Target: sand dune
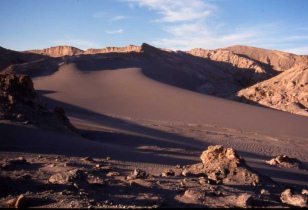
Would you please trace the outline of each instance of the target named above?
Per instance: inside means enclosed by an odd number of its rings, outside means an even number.
[[[188,123],[204,123],[257,132],[273,135],[307,137],[308,133],[306,127],[308,118],[293,115],[270,109],[252,106],[208,96],[161,83],[150,79],[143,74],[142,69],[135,68],[111,70],[83,71],[79,69],[77,65],[72,63],[61,67],[57,73],[47,77],[39,77],[34,80],[36,90],[54,91],[54,93],[48,94],[47,97],[80,107],[97,113],[141,119],[145,119],[165,121],[176,121]]]

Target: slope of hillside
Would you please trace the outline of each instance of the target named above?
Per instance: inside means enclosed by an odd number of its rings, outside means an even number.
[[[24,53],[7,49],[0,47],[0,72],[2,71],[11,65],[18,64],[20,64],[30,62],[37,60],[39,60],[45,58],[44,56],[39,55],[32,53]]]
[[[290,69],[273,78],[257,84],[246,89],[242,90],[238,92],[238,96],[268,107],[301,115],[308,116],[308,65],[303,65],[301,66],[297,66]]]

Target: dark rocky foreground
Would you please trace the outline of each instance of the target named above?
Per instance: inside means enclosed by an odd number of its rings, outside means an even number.
[[[8,154],[1,155],[0,189],[0,207],[32,207],[97,208],[126,208],[131,207],[135,208],[180,207],[238,207],[242,208],[253,207],[307,207],[307,189],[287,189],[283,186],[277,184],[270,179],[255,172],[249,168],[233,149],[220,146],[210,146],[200,157],[202,162],[192,165],[182,166],[178,165],[171,168],[167,168],[156,174],[150,174],[145,170],[136,168],[128,163],[113,160],[109,157],[103,159],[87,157],[82,158],[62,156],[42,155],[37,156],[26,154],[18,158]]]
[[[49,128],[60,130],[75,130],[67,118],[63,109],[57,106],[53,111],[48,110],[45,105],[41,102],[34,89],[32,80],[29,76],[25,75],[17,75],[9,73],[0,74],[0,120],[9,120],[15,122],[23,123],[27,125],[30,124],[45,128]]]

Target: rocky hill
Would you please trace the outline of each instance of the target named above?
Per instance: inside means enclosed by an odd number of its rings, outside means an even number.
[[[74,47],[66,46],[60,46],[39,50],[32,50],[25,52],[18,52],[0,48],[0,71],[12,72],[20,74],[27,74],[33,77],[49,75],[57,71],[62,64],[74,63],[81,67],[84,66],[93,66],[95,70],[133,67],[137,67],[141,68],[144,74],[152,79],[171,85],[190,90],[225,98],[239,100],[251,103],[256,103],[277,109],[294,113],[304,113],[307,106],[305,100],[305,92],[308,85],[304,82],[298,83],[298,79],[302,81],[304,77],[300,76],[306,74],[306,68],[308,61],[308,56],[301,56],[289,53],[246,46],[233,46],[222,49],[212,50],[207,50],[199,48],[184,52],[157,48],[144,43],[140,46],[131,45],[124,47],[110,47],[99,49],[89,49],[84,51]],[[294,83],[296,87],[291,88],[289,84]],[[297,88],[296,84],[300,84]]]
[[[301,115],[308,116],[308,65],[303,64],[292,68],[282,73],[277,76],[242,90],[238,92],[238,96],[245,100],[252,101],[257,103],[268,107]]]
[[[308,56],[301,56],[290,53],[274,50],[270,50],[259,48],[247,46],[243,46],[238,45],[225,48],[224,49],[232,52],[246,57],[262,63],[271,66],[273,70],[280,71],[284,71],[289,69],[299,64],[299,63],[307,61]]]
[[[276,72],[267,65],[265,65],[245,56],[239,55],[228,50],[223,49],[213,50],[208,50],[197,48],[186,52],[192,55],[208,59],[215,62],[222,68],[231,69],[234,73],[235,68],[238,75],[245,75],[245,84],[248,85],[255,84],[255,83],[272,77],[276,75]]]

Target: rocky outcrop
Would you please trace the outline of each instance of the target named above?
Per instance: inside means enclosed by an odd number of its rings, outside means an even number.
[[[246,164],[244,160],[239,157],[235,151],[231,148],[225,148],[222,146],[218,145],[216,146],[209,146],[208,149],[203,152],[200,157],[202,164],[197,164],[188,166],[184,169],[186,177],[187,176],[193,175],[197,176],[206,175],[210,183],[218,183],[231,184],[252,185],[256,185],[260,183],[261,179],[258,174],[252,171]]]
[[[33,83],[29,76],[23,75],[17,75],[7,73],[9,74],[0,74],[0,120],[9,120],[13,121],[22,122],[26,124],[34,124],[38,126],[55,128],[64,129],[74,130],[68,119],[65,114],[64,110],[58,107],[52,112],[48,110],[43,106],[41,104],[33,87]]]
[[[82,54],[84,53],[84,51],[80,49],[70,46],[55,46],[57,47],[52,47],[40,50],[31,50],[27,52],[29,52],[38,54],[45,55],[53,57],[71,56]]]
[[[263,65],[249,58],[236,54],[231,51],[222,49],[212,50],[207,50],[197,48],[186,52],[192,55],[204,58],[214,62],[221,68],[230,71],[234,75],[234,79],[239,82],[244,86],[251,85],[264,80],[270,78],[276,74],[272,69],[265,65]]]
[[[240,97],[242,101],[252,101],[264,106],[301,115],[308,116],[308,64],[303,63],[303,64],[288,70],[282,73],[277,76],[242,90],[237,93],[237,96]]]

